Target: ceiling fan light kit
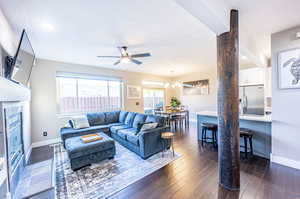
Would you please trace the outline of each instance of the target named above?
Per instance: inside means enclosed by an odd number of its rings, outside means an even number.
[[[142,64],[142,62],[133,58],[137,58],[148,57],[152,55],[149,53],[143,53],[130,55],[127,51],[127,47],[125,46],[121,46],[123,47],[118,47],[119,50],[121,55],[119,56],[96,56],[99,58],[116,58],[120,59],[113,64],[116,65],[120,63],[127,63],[131,62],[136,64],[138,65]]]
[[[131,61],[129,57],[122,57],[121,59],[121,63],[129,63]]]

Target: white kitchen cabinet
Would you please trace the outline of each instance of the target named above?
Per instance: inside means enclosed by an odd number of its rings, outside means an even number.
[[[256,67],[257,68],[252,68],[240,70],[240,74],[239,81],[240,86],[254,85],[265,84],[265,75],[264,68]]]

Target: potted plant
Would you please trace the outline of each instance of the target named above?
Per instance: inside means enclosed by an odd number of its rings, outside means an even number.
[[[178,108],[181,104],[181,103],[176,97],[172,97],[171,100],[170,104],[173,109],[174,109]]]

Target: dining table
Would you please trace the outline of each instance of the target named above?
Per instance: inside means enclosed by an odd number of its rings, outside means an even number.
[[[188,126],[189,126],[189,111],[184,109],[168,109],[164,110],[159,110],[155,111],[155,114],[158,115],[166,116],[168,119],[168,125],[172,117],[180,114],[185,114],[185,125]]]

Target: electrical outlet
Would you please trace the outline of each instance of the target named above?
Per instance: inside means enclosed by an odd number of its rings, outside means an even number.
[[[47,131],[44,131],[43,134],[43,136],[47,136]]]

